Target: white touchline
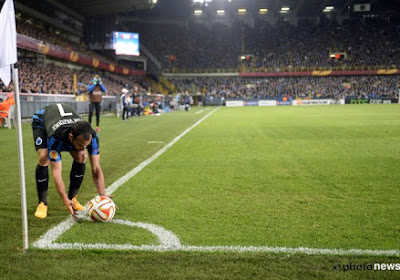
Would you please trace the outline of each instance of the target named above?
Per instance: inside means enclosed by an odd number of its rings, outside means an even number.
[[[313,255],[358,256],[400,256],[400,250],[380,250],[358,249],[335,249],[313,248],[300,247],[296,248],[284,247],[252,246],[200,246],[182,245],[176,235],[160,226],[139,222],[134,222],[116,219],[111,222],[123,225],[142,228],[147,230],[158,237],[160,245],[143,245],[121,244],[108,244],[98,243],[94,244],[80,243],[54,243],[63,233],[77,223],[72,217],[68,218],[41,236],[39,240],[33,243],[31,247],[42,249],[58,250],[85,249],[99,249],[149,251],[159,252],[164,251],[204,252],[241,252],[298,254]],[[111,186],[107,188],[107,193],[111,194],[140,171],[146,166],[156,159],[191,130],[221,107],[218,107],[205,116],[178,136],[148,159],[116,181]],[[85,216],[78,220],[90,220]]]
[[[188,128],[186,130],[176,137],[173,140],[158,151],[151,157],[144,161],[136,167],[130,171],[122,177],[116,181],[109,187],[106,190],[108,194],[112,193],[116,190],[122,185],[134,176],[139,172],[145,167],[156,159],[160,156],[167,150],[183,137],[185,135],[202,122],[217,110],[221,107],[218,107],[212,111],[208,114],[195,123],[195,124]]]

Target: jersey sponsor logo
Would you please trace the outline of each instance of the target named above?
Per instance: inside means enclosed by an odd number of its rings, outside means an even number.
[[[49,155],[51,159],[56,160],[58,157],[58,152],[56,150],[52,150]]]
[[[42,138],[40,137],[38,137],[35,142],[36,145],[38,146],[42,144],[43,142]]]

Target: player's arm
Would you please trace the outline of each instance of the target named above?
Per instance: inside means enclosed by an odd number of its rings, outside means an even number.
[[[99,154],[95,155],[89,154],[90,164],[91,162],[92,175],[95,186],[99,195],[106,195],[104,175],[102,169],[100,165],[100,156]]]
[[[61,160],[59,161],[50,161],[50,165],[52,170],[53,178],[55,184],[58,192],[61,197],[63,202],[69,211],[71,215],[75,218],[77,218],[77,216],[74,212],[73,207],[72,209],[73,203],[70,199],[69,199],[65,189],[65,185],[62,178],[62,162]]]

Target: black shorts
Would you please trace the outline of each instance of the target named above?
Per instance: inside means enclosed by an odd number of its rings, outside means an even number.
[[[35,149],[37,149],[35,150],[48,148],[47,141],[47,133],[45,128],[44,127],[43,122],[41,118],[42,117],[39,113],[39,110],[37,113],[36,111],[32,118],[32,128],[34,141]]]

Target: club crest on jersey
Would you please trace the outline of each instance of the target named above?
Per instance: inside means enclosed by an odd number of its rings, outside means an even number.
[[[42,138],[40,137],[38,137],[35,142],[36,145],[41,145],[43,142]]]
[[[50,153],[50,158],[54,160],[56,160],[58,157],[58,152],[54,150],[53,149]]]

